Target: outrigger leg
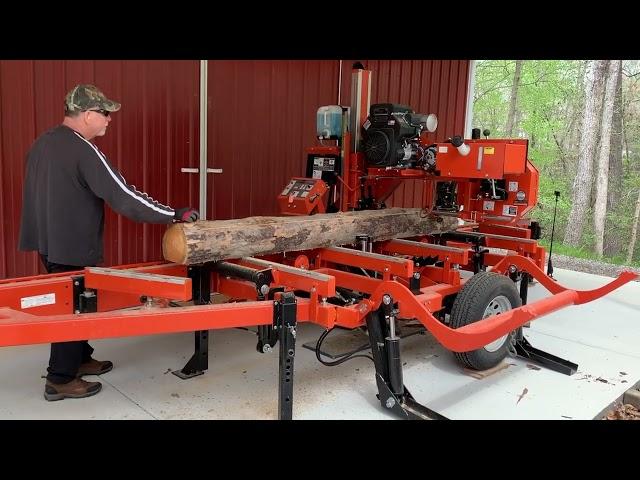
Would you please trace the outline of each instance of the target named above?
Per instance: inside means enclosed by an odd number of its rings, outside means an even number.
[[[190,359],[181,370],[177,370],[170,372],[182,379],[187,379],[204,374],[208,367],[209,330],[194,331],[195,342],[194,353]],[[192,280],[192,297],[195,305],[202,305],[210,303],[210,287],[211,263],[206,263],[198,266],[190,266],[188,270],[188,275]]]
[[[280,343],[279,354],[279,384],[278,407],[278,420],[292,420],[293,394],[293,388],[295,345],[297,322],[297,307],[295,295],[291,292],[286,292],[274,301],[274,328],[277,332]]]
[[[532,346],[524,336],[522,326],[516,330],[514,341],[515,356],[537,363],[551,370],[568,375],[572,375],[577,372],[578,365],[568,360],[561,358]],[[520,294],[522,305],[526,305],[529,281],[530,276],[527,272],[523,271],[521,275]]]
[[[377,395],[383,407],[392,411],[404,419],[422,419],[426,420],[441,419],[447,418],[415,401],[413,397],[403,383],[402,364],[400,356],[400,340],[395,331],[395,317],[396,313],[394,309],[393,300],[390,295],[384,295],[380,309],[367,316],[367,325],[376,372],[376,381],[379,393]]]

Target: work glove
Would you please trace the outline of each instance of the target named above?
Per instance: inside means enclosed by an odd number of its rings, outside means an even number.
[[[183,222],[190,223],[194,222],[199,219],[199,214],[197,210],[192,208],[187,207],[181,208],[176,210],[174,216],[174,222]]]

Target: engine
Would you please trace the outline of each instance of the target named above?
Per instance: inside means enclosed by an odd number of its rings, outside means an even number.
[[[420,134],[425,130],[432,132],[437,128],[437,118],[434,114],[427,115],[417,114],[409,107],[397,104],[384,103],[371,105],[368,118],[363,125],[363,148],[366,160],[370,166],[394,168],[421,168],[432,171],[435,167],[435,159],[436,149],[435,145],[427,146],[420,142]]]

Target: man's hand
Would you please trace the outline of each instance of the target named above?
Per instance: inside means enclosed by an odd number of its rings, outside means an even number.
[[[190,223],[194,222],[199,219],[199,214],[197,210],[187,207],[181,208],[175,211],[174,217],[174,221],[179,222],[183,222]]]

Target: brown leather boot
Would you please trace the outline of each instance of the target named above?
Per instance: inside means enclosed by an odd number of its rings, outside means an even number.
[[[113,369],[113,363],[110,361],[100,361],[92,359],[88,362],[84,363],[80,365],[77,376],[79,378],[85,375],[100,375],[108,372]]]
[[[99,382],[87,382],[79,378],[75,378],[74,380],[65,384],[57,384],[53,383],[48,380],[46,382],[44,396],[46,400],[51,401],[61,400],[65,398],[82,398],[91,396],[97,394],[101,389],[103,385]]]

